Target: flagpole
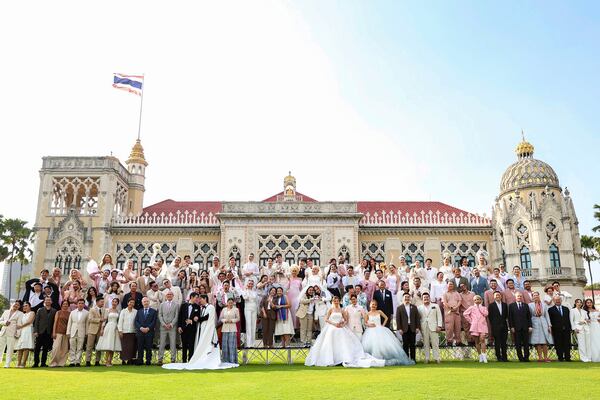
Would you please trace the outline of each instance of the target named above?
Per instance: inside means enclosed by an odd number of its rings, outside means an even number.
[[[146,75],[142,74],[142,88],[141,92],[140,109],[139,113],[138,132],[137,139],[140,140],[141,126],[142,117],[143,105],[143,96],[145,84],[145,76]]]

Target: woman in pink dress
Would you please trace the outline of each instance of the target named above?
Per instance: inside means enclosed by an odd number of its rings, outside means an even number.
[[[488,314],[488,310],[483,304],[482,298],[477,294],[474,298],[474,304],[466,309],[463,314],[466,320],[471,324],[470,331],[471,336],[475,338],[475,342],[476,348],[479,354],[479,362],[487,363],[486,348],[486,340],[488,333],[487,318]]]
[[[302,289],[302,280],[298,277],[299,269],[295,264],[290,269],[290,274],[289,283],[288,281],[286,294],[290,302],[291,306],[290,311],[294,329],[297,329],[299,326],[296,316],[296,312],[299,305],[299,301],[300,293]]]

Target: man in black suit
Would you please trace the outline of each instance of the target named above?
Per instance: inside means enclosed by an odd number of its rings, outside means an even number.
[[[40,351],[41,353],[41,367],[46,367],[47,356],[48,352],[52,350],[53,341],[52,334],[56,310],[52,306],[52,299],[49,297],[44,298],[43,307],[36,312],[33,324],[33,334],[35,338],[34,359],[33,368],[40,366]]]
[[[146,365],[151,365],[152,353],[152,346],[155,330],[157,318],[157,311],[150,307],[150,300],[146,297],[142,297],[142,308],[137,311],[136,317],[134,322],[135,324],[137,344],[137,364],[141,366],[144,358],[144,351],[146,356]]]
[[[391,320],[393,313],[393,300],[391,291],[386,289],[386,284],[384,280],[380,280],[378,283],[378,289],[374,292],[373,296],[373,300],[377,301],[377,309],[382,311],[388,318],[386,327],[390,328]]]
[[[182,351],[182,362],[188,362],[191,357],[193,356],[196,336],[197,325],[200,315],[200,309],[197,303],[198,299],[198,294],[194,292],[191,292],[189,301],[182,304],[179,311],[178,324],[178,331],[181,335]]]
[[[550,320],[552,334],[557,355],[559,361],[571,361],[570,353],[571,347],[571,333],[572,329],[570,319],[570,312],[568,308],[562,305],[562,300],[559,295],[555,295],[553,298],[555,306],[549,307],[548,312]]]
[[[125,294],[123,297],[121,306],[124,310],[127,306],[129,299],[135,299],[134,309],[139,310],[142,308],[142,301],[143,295],[137,290],[138,286],[136,282],[130,282],[129,284],[130,288],[130,292]]]
[[[529,362],[529,335],[532,330],[532,322],[531,313],[528,305],[523,302],[523,296],[521,292],[517,292],[515,296],[516,302],[510,304],[508,309],[509,317],[509,325],[514,337],[514,341],[519,361],[524,362]]]
[[[406,293],[403,296],[403,303],[397,307],[396,314],[396,319],[397,327],[403,338],[403,348],[407,355],[414,361],[416,361],[416,334],[418,333],[420,324],[420,315],[416,306],[411,303],[411,295]]]
[[[488,316],[494,341],[495,353],[498,361],[507,362],[507,347],[508,325],[508,307],[506,303],[502,302],[502,294],[498,291],[494,291],[494,301],[488,305]]]
[[[42,284],[42,290],[49,282],[49,269],[43,269],[40,273],[40,277],[27,280],[25,283],[25,293],[22,301],[29,301],[29,297],[34,288],[34,283],[38,283]]]

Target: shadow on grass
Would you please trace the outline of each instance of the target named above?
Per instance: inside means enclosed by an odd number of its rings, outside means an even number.
[[[233,369],[217,370],[167,370],[155,365],[151,366],[137,366],[91,367],[40,368],[35,370],[25,369],[29,373],[35,371],[51,371],[58,374],[65,373],[89,373],[101,374],[118,372],[124,374],[157,375],[161,376],[187,374],[239,374],[263,372],[276,373],[296,371],[320,371],[345,370],[351,373],[359,373],[365,370],[360,368],[345,368],[341,366],[331,367],[307,367],[301,364],[288,365],[284,364],[272,364],[268,365],[258,364],[248,364]],[[555,371],[587,369],[591,368],[600,370],[600,364],[593,364],[577,362],[565,363],[554,362],[550,363],[539,363],[535,362],[523,363],[518,362],[481,364],[477,362],[461,361],[451,361],[439,364],[425,364],[421,363],[413,366],[394,366],[375,369],[381,371],[424,370],[473,370],[491,372],[513,371],[517,370],[522,371],[536,370]]]

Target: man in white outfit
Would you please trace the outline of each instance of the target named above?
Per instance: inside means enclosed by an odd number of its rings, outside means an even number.
[[[423,304],[418,306],[418,311],[420,315],[421,331],[424,347],[425,363],[428,363],[430,358],[430,348],[433,348],[433,357],[436,363],[440,363],[439,344],[439,334],[443,325],[442,315],[439,305],[430,302],[430,297],[429,293],[424,293],[422,296]]]
[[[6,350],[6,359],[4,367],[9,368],[17,338],[15,336],[17,332],[17,323],[21,320],[22,313],[19,309],[19,304],[15,302],[12,305],[10,309],[4,311],[4,312],[0,318],[0,326],[3,326],[0,330],[0,362],[1,364],[5,348]]]
[[[243,265],[242,270],[242,278],[245,287],[249,280],[253,280],[254,284],[258,283],[259,275],[259,269],[258,265],[254,261],[254,254],[250,253],[248,257],[248,262]]]
[[[364,331],[363,326],[363,322],[365,318],[365,312],[363,307],[358,304],[357,297],[354,293],[350,297],[350,304],[344,309],[348,314],[348,326],[357,337],[361,339]]]

